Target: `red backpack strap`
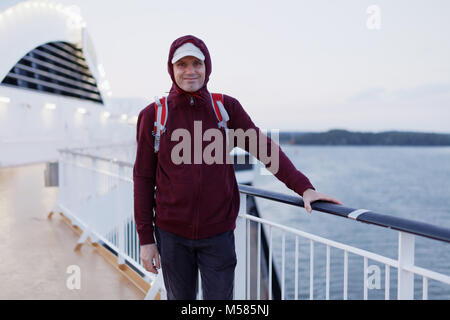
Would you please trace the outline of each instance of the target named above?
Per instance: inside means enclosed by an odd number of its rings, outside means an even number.
[[[212,103],[212,107],[216,115],[218,122],[218,126],[219,128],[223,127],[225,131],[226,137],[226,142],[228,146],[229,141],[228,132],[228,128],[229,116],[224,106],[224,102],[223,95],[219,93],[212,93],[210,94]]]
[[[217,93],[213,93],[209,94],[211,95],[212,106],[218,120],[218,127],[220,128],[222,127],[227,129],[228,127],[229,117],[227,112],[224,106],[223,94]]]
[[[168,106],[166,97],[162,97],[160,100],[158,97],[155,97],[155,119],[153,133],[152,133],[155,138],[155,142],[154,146],[155,152],[159,152],[159,143],[161,134],[164,133],[167,120],[168,116]]]

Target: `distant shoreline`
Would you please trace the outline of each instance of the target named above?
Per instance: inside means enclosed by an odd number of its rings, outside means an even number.
[[[345,130],[336,129],[325,132],[314,133],[306,132],[284,131],[279,131],[279,140],[280,144],[299,145],[327,145],[331,146],[336,145],[369,146],[450,146],[450,134],[414,132],[390,131],[376,133],[366,132],[354,132]]]

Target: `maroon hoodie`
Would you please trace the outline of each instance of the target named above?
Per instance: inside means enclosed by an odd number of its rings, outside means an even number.
[[[194,159],[194,121],[201,121],[202,133],[211,128],[218,128],[217,119],[212,108],[207,85],[211,71],[211,59],[207,48],[203,41],[193,36],[188,35],[177,39],[171,45],[168,60],[168,71],[172,79],[173,84],[167,99],[169,109],[166,130],[161,136],[159,153],[154,151],[154,138],[152,134],[155,118],[155,102],[140,111],[137,124],[137,153],[133,171],[134,189],[134,216],[141,245],[154,243],[153,223],[163,230],[191,239],[200,239],[216,235],[234,229],[240,203],[239,191],[232,164],[227,162],[207,164],[202,160],[200,165]],[[204,53],[206,70],[204,86],[194,94],[183,91],[175,82],[171,60],[176,49],[186,42],[192,42]],[[314,189],[307,177],[297,170],[277,144],[279,154],[279,168],[275,176],[289,188],[300,195],[308,188]],[[224,106],[230,118],[227,128],[247,130],[252,129],[260,132],[238,101],[228,95],[224,95]],[[171,140],[171,133],[179,127],[188,130],[191,136],[191,163],[174,164],[171,159],[171,149],[180,142]],[[272,139],[268,138],[264,140],[267,145],[267,150],[271,150]],[[244,145],[238,145],[250,153],[248,138]],[[226,149],[224,129],[222,129],[224,153]],[[202,141],[202,150],[212,142]],[[237,146],[237,140],[233,139],[233,146]],[[255,157],[260,159],[258,149]]]

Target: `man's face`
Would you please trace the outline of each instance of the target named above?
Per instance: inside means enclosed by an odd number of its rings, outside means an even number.
[[[206,71],[204,62],[195,57],[191,56],[187,56],[173,63],[174,77],[177,85],[183,90],[187,92],[194,92],[198,90],[203,86],[205,79],[205,73]]]

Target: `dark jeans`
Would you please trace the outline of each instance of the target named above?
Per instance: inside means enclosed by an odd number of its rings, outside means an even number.
[[[236,259],[234,237],[234,232],[230,231],[208,238],[196,240],[188,239],[163,230],[159,228],[155,227],[155,233],[158,250],[161,258],[161,264],[165,286],[167,291],[167,298],[170,300],[195,300],[197,291],[198,279],[198,269],[200,272],[202,281],[203,299],[208,300],[230,300],[233,298],[234,278],[234,272],[236,264]]]

